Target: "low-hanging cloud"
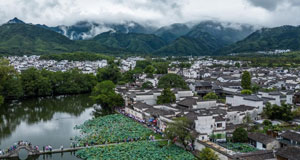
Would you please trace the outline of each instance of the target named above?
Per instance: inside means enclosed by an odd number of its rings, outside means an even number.
[[[245,23],[262,26],[277,26],[286,24],[295,25],[300,24],[300,19],[296,18],[300,16],[300,4],[299,0],[208,0],[123,0],[0,0],[0,24],[7,22],[10,18],[17,17],[29,23],[40,24],[45,24],[50,26],[63,25],[71,25],[79,21],[92,21],[100,23],[123,23],[126,21],[135,21],[142,24],[158,26],[168,25],[174,23],[197,22],[205,20],[213,20],[226,21],[238,23]]]

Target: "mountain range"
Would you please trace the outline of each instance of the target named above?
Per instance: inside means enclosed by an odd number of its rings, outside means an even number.
[[[285,49],[300,50],[299,40],[300,27],[286,26],[271,28],[263,28],[255,31],[255,27],[250,25],[212,21],[205,21],[194,24],[188,24],[178,23],[158,28],[142,25],[135,22],[126,22],[118,24],[106,23],[99,23],[83,21],[67,27],[63,25],[51,27],[39,24],[29,24],[22,21],[17,18],[15,18],[0,26],[0,54],[7,54],[21,55],[26,54],[38,54],[57,53],[81,51],[115,54],[141,54],[164,55],[193,55],[197,56],[208,55],[215,55],[242,52],[249,52],[276,49]]]

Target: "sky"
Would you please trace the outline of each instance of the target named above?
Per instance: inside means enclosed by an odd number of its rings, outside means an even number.
[[[300,25],[300,0],[0,0],[0,24],[2,24],[15,17],[16,17],[28,23],[41,24],[45,24],[50,26],[63,25],[71,25],[79,21],[92,21],[100,23],[121,23],[127,21],[134,21],[145,25],[162,26],[174,23],[199,22],[205,20],[215,20],[227,22],[242,23],[267,27],[271,27],[285,25]]]

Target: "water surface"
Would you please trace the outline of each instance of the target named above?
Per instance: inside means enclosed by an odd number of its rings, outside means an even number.
[[[17,101],[6,104],[0,107],[0,150],[8,147],[20,140],[31,142],[34,145],[38,145],[40,148],[45,145],[50,145],[54,148],[58,148],[62,145],[66,148],[70,146],[71,141],[70,138],[79,135],[79,131],[72,128],[77,124],[81,124],[86,120],[92,118],[93,107],[93,103],[89,97],[89,95],[74,95],[70,96],[64,96],[41,98],[29,99],[21,101],[22,102]],[[77,158],[70,153],[66,153],[62,154],[54,154],[51,156],[46,156],[32,157],[28,159],[45,159],[54,160],[65,159],[72,160]]]

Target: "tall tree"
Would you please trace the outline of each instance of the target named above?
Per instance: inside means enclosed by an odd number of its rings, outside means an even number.
[[[153,87],[153,86],[152,82],[148,81],[146,83],[145,81],[142,85],[142,88],[145,89],[152,89]]]
[[[241,84],[242,88],[245,89],[250,90],[251,88],[251,77],[250,72],[246,71],[244,71],[242,75]]]
[[[92,93],[92,97],[95,101],[98,104],[102,106],[100,107],[108,113],[114,113],[115,107],[119,107],[124,105],[124,100],[121,95],[116,93],[114,89],[115,89],[115,86],[113,82],[111,81],[102,81],[95,86]]]
[[[199,158],[202,160],[219,160],[218,154],[217,156],[216,154],[212,149],[205,147],[207,148],[203,148],[199,153]]]
[[[21,97],[23,94],[23,90],[21,84],[20,76],[14,68],[14,67],[9,65],[9,61],[5,59],[0,59],[0,95],[2,95],[3,100],[6,99],[13,99]]]
[[[148,65],[144,70],[145,73],[149,74],[153,74],[155,72],[155,68],[151,65]]]
[[[189,120],[185,117],[178,117],[173,120],[174,122],[168,124],[168,125],[165,132],[167,136],[170,140],[174,140],[174,139],[184,145],[185,149],[186,149],[189,143],[193,143],[195,139],[195,137],[192,133],[191,131],[192,131],[193,122]]]
[[[174,74],[167,74],[165,75],[159,79],[158,86],[158,88],[179,88],[186,89],[188,88],[186,83],[182,77],[178,75]]]
[[[211,93],[207,93],[203,98],[205,100],[217,100],[218,98],[218,96],[213,92],[209,92]]]
[[[272,105],[269,103],[267,103],[265,109],[264,107],[263,115],[268,116],[266,117],[273,120],[276,119],[281,120],[288,121],[292,120],[294,115],[293,116],[292,108],[291,106],[283,103],[281,106],[275,105],[277,104]]]
[[[233,141],[236,142],[243,142],[241,143],[246,142],[248,141],[248,133],[244,128],[240,127],[236,129],[235,130],[233,133]]]
[[[168,88],[167,88],[163,90],[161,95],[157,97],[157,104],[163,104],[172,103],[176,102],[176,98],[174,93]]]
[[[110,65],[104,68],[100,68],[97,73],[97,77],[99,82],[107,80],[109,80],[115,83],[116,85],[121,78],[121,74],[120,70],[117,65],[113,64],[110,64]]]

